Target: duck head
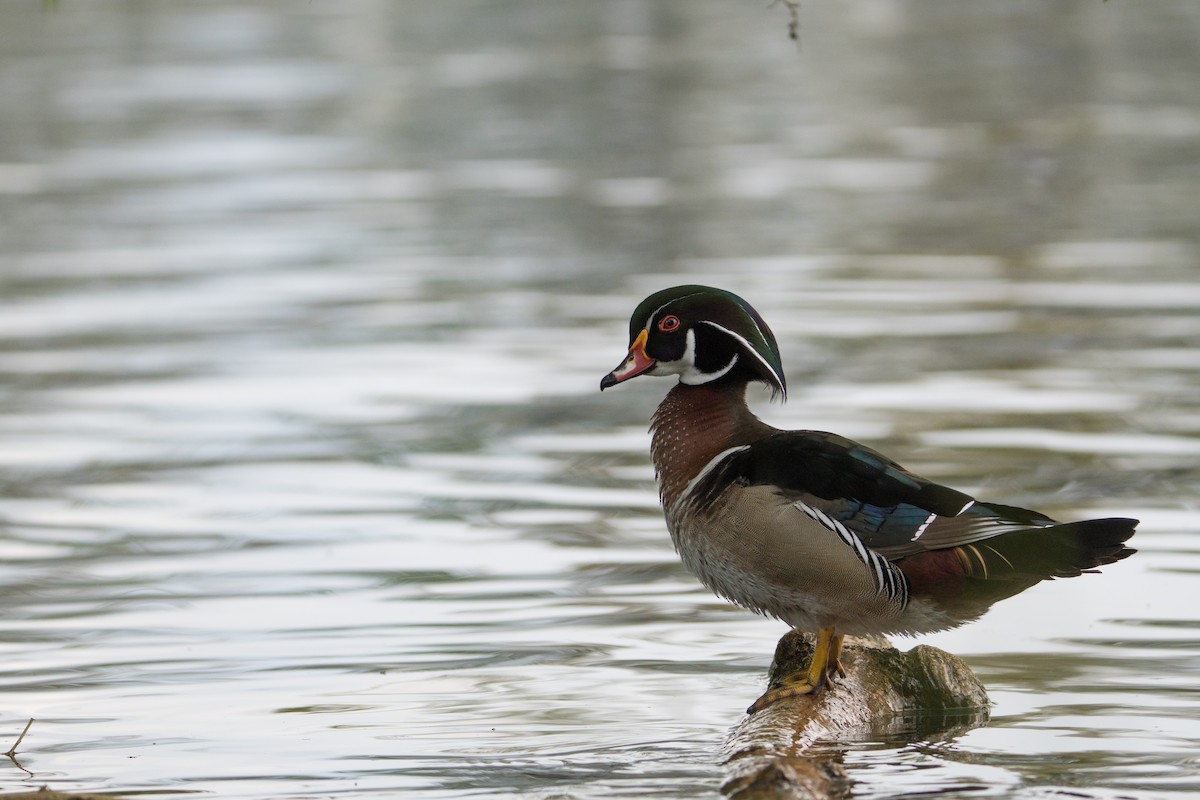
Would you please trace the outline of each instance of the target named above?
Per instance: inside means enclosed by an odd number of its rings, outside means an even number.
[[[774,395],[786,396],[786,384],[775,337],[760,315],[742,298],[728,291],[700,285],[683,285],[662,290],[651,295],[641,302],[631,317],[629,351],[624,361],[601,380],[601,391],[642,374],[662,376],[677,375],[681,384],[698,385],[722,381],[732,384],[743,384],[754,379],[767,384]]]

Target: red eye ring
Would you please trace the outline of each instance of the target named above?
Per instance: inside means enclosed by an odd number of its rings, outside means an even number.
[[[678,329],[681,324],[679,318],[674,315],[667,315],[658,322],[657,326],[660,331],[669,333]]]

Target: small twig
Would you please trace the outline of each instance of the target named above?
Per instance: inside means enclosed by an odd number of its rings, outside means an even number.
[[[30,718],[25,727],[12,746],[4,755],[14,760],[17,750],[34,722],[34,718]]]
[[[799,17],[800,4],[799,0],[772,0],[770,7],[778,5],[782,5],[788,10],[789,16],[788,32],[790,40],[798,41],[799,37],[798,33],[800,24]]]

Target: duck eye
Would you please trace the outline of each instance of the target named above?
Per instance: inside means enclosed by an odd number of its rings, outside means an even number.
[[[681,323],[678,317],[674,315],[669,315],[664,317],[659,321],[657,326],[660,331],[665,332],[672,332],[678,329]]]

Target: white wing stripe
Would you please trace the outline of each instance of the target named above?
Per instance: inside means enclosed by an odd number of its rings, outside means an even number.
[[[823,511],[797,500],[793,505],[826,528],[837,535],[843,543],[852,548],[857,558],[872,571],[872,576],[878,593],[898,601],[905,606],[908,601],[908,586],[906,580],[896,567],[878,554],[866,548],[862,540],[839,521],[835,520]]]
[[[688,482],[673,505],[673,509],[688,501],[693,490],[705,477],[725,459],[739,452],[749,449],[750,445],[741,445],[728,448],[715,456]]]
[[[917,529],[911,538],[911,541],[916,541],[920,539],[930,524],[931,524],[936,520],[938,515],[935,513],[931,513],[921,525]]]

